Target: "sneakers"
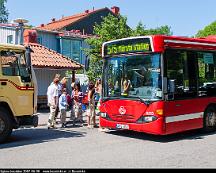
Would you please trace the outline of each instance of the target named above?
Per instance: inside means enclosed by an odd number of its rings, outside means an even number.
[[[61,128],[65,128],[66,127],[66,123],[63,123],[61,127]]]
[[[92,125],[88,125],[87,128],[92,129],[95,127]]]
[[[48,125],[48,130],[52,128],[52,129],[56,129],[57,128],[53,125],[49,126]]]
[[[98,130],[98,131],[103,132],[109,132],[109,129],[105,128],[101,128],[101,126]]]

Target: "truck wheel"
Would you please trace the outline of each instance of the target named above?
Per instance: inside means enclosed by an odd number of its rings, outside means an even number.
[[[12,124],[8,111],[2,108],[0,108],[0,143],[4,142],[11,134],[12,132]]]
[[[207,108],[204,115],[204,131],[209,132],[216,130],[216,108],[215,106],[211,106]]]

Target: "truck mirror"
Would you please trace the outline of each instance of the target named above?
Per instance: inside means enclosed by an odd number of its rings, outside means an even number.
[[[89,56],[86,56],[85,63],[85,70],[88,71],[89,69],[90,60]]]
[[[32,67],[31,66],[31,52],[33,52],[33,51],[29,46],[27,47],[26,48],[26,63],[28,68]]]

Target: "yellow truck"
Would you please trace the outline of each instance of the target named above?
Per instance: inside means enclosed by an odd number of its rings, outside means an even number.
[[[0,44],[0,143],[6,141],[11,134],[13,129],[16,129],[22,126],[32,126],[36,127],[38,124],[38,117],[36,113],[37,111],[37,84],[36,79],[31,63],[31,51],[30,47],[25,47],[21,45]]]

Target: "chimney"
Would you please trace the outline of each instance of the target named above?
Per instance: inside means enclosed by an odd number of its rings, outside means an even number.
[[[114,7],[111,7],[111,10],[114,14],[119,15],[120,13],[120,8],[116,6],[112,6]]]
[[[85,13],[89,13],[89,10],[85,10]]]
[[[41,24],[40,27],[44,27],[44,24]]]
[[[26,29],[25,28],[24,35],[24,43],[37,43],[37,31],[36,30]]]
[[[51,21],[54,22],[57,20],[54,18],[52,18]]]

